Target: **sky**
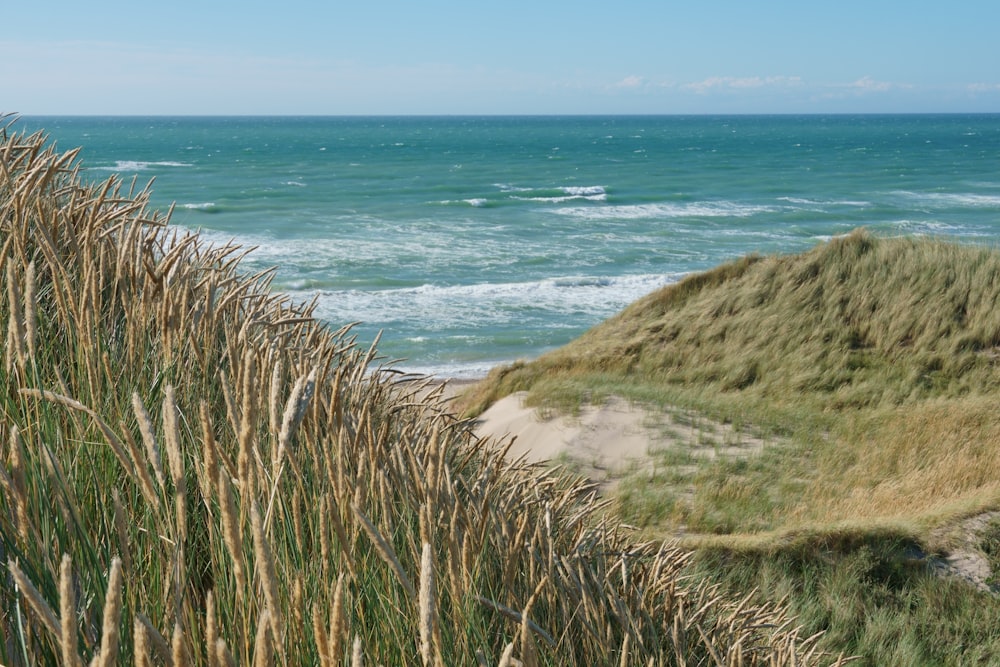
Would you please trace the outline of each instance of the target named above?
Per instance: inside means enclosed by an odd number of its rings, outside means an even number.
[[[41,0],[4,3],[0,36],[0,111],[25,115],[298,115],[831,113],[1000,112],[1000,3],[995,0],[842,0],[838,2],[747,0],[615,0],[508,0],[501,2],[422,0],[173,0],[169,2]]]

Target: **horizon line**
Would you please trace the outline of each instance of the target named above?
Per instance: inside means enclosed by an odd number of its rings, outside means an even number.
[[[642,118],[691,117],[769,117],[784,116],[788,117],[859,116],[983,116],[1000,115],[1000,111],[842,111],[819,112],[673,112],[652,113],[648,112],[592,113],[367,113],[38,113],[0,112],[0,119],[37,118],[346,118],[612,118],[633,117]]]

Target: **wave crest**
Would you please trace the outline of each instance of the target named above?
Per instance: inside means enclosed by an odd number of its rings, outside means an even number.
[[[91,169],[102,171],[125,172],[132,172],[145,171],[150,169],[159,167],[180,168],[192,167],[194,164],[175,161],[147,161],[119,160],[112,166],[100,166],[94,167]]]
[[[775,206],[755,204],[747,204],[725,201],[718,202],[658,203],[593,207],[567,207],[554,210],[557,214],[590,221],[609,220],[632,220],[658,218],[715,217],[749,217],[778,210]]]

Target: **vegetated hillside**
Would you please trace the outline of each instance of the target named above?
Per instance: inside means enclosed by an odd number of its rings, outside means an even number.
[[[697,532],[753,532],[849,521],[903,521],[922,526],[992,505],[1000,496],[1000,418],[995,407],[1000,380],[1000,251],[926,238],[878,238],[862,230],[796,255],[746,257],[664,288],[641,299],[571,343],[533,361],[497,369],[466,398],[472,414],[504,394],[525,389],[534,403],[567,406],[613,393],[650,403],[691,408],[786,439],[750,465],[720,463],[700,473],[691,497],[663,502],[655,516],[635,516],[635,498],[624,504],[627,520],[645,525],[681,525]],[[657,495],[643,482],[643,496],[651,500]]]
[[[532,362],[498,370],[483,389],[487,401],[516,389],[530,389],[537,383],[600,375],[665,386],[695,386],[777,402],[821,401],[831,409],[895,405],[932,397],[994,393],[1000,384],[1000,254],[996,250],[921,238],[881,239],[859,230],[798,255],[761,257],[753,255],[687,278],[644,297],[573,342]]]
[[[934,665],[996,664],[1000,661],[999,522],[992,511],[1000,507],[1000,307],[1000,251],[926,238],[879,238],[859,230],[798,255],[742,258],[650,294],[569,344],[535,360],[497,369],[464,399],[472,415],[512,391],[527,390],[529,403],[567,410],[615,393],[665,413],[684,415],[694,440],[650,452],[650,460],[621,481],[612,499],[617,518],[657,536],[672,535],[693,549],[699,571],[732,592],[756,589],[756,601],[787,601],[806,631],[825,631],[821,645],[861,656],[864,665]],[[696,455],[716,434],[692,432],[698,424],[721,420],[767,441],[760,454],[740,457]],[[950,554],[960,563],[986,567],[975,574],[941,565]]]
[[[504,461],[502,443],[481,442],[428,390],[377,364],[377,350],[357,349],[348,331],[334,331],[312,318],[310,309],[268,292],[269,274],[245,275],[240,269],[240,248],[208,246],[196,235],[174,233],[163,215],[147,210],[148,197],[114,178],[98,184],[81,182],[74,153],[57,154],[42,135],[25,136],[0,128],[0,320],[6,331],[0,375],[0,663],[7,665],[167,665],[511,664],[512,655],[527,664],[703,664],[713,657],[744,664],[821,662],[813,639],[802,639],[777,604],[751,605],[681,576],[688,555],[668,544],[638,543],[613,524],[593,519],[600,506],[582,484]]]

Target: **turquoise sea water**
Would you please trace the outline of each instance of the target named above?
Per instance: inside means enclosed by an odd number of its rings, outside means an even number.
[[[381,350],[401,368],[444,376],[478,376],[499,362],[531,357],[567,342],[639,297],[686,274],[749,252],[797,252],[862,225],[884,235],[925,234],[993,245],[1000,239],[1000,115],[887,116],[240,118],[22,118],[15,127],[46,130],[61,150],[81,146],[87,178],[154,178],[153,206],[163,210],[176,201],[175,225],[201,230],[208,240],[257,246],[247,268],[278,267],[275,286],[303,302],[318,294],[318,315],[336,326],[359,320],[358,340],[366,344],[382,329]]]

